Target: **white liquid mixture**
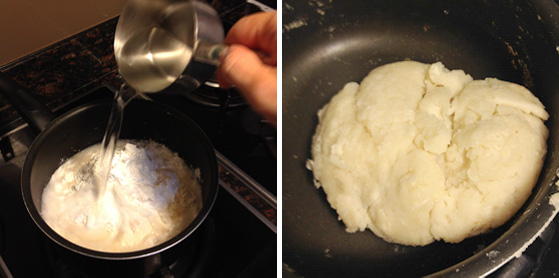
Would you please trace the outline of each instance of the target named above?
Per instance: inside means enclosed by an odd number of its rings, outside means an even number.
[[[199,182],[199,170],[194,170],[188,167],[181,158],[166,147],[152,141],[128,141],[120,140],[112,162],[112,167],[107,182],[105,194],[100,197],[96,180],[98,156],[101,148],[100,144],[91,146],[76,154],[62,164],[55,172],[43,192],[41,216],[52,229],[71,242],[90,249],[108,252],[124,252],[135,251],[155,246],[171,238],[187,227],[198,214],[202,206],[201,189]]]

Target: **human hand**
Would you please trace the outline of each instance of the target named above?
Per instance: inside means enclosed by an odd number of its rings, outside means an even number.
[[[276,126],[277,117],[277,12],[273,12],[262,12],[243,17],[231,28],[226,37],[225,42],[229,46],[221,55],[221,64],[218,68],[217,73],[218,80],[221,87],[226,88],[234,86],[240,90],[254,110]]]

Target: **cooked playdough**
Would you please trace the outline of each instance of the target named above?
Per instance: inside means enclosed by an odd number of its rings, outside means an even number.
[[[350,82],[318,112],[319,122],[312,144],[312,158],[306,165],[314,174],[316,187],[323,187],[328,200],[350,232],[362,231],[368,228],[378,236],[388,241],[408,245],[425,245],[437,240],[455,243],[501,225],[514,215],[527,199],[538,178],[546,151],[547,129],[543,123],[549,117],[540,101],[525,87],[493,78],[475,80],[461,70],[447,70],[441,62],[430,65],[412,61],[404,61],[377,67],[359,84]]]

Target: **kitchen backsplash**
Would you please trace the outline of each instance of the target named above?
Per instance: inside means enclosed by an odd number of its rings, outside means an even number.
[[[41,0],[0,0],[0,37],[2,42],[0,46],[0,66],[34,52],[61,40],[85,30],[114,17],[120,14],[128,0],[51,0],[47,1]]]

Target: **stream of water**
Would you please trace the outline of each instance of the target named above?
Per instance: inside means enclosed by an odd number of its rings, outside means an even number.
[[[101,151],[99,155],[97,176],[96,176],[99,189],[98,194],[99,200],[102,200],[107,191],[107,181],[111,168],[111,166],[117,143],[120,133],[122,125],[123,115],[125,106],[141,92],[124,83],[116,93],[113,102],[106,130],[103,138]]]

